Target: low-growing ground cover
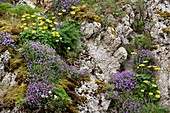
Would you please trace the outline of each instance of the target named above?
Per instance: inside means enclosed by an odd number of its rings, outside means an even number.
[[[125,13],[121,7],[122,4],[128,3],[128,1],[121,3],[109,0],[105,1],[91,0],[84,1],[74,0],[70,1],[64,0],[57,0],[53,3],[51,12],[47,14],[37,14],[34,12],[42,12],[38,9],[34,9],[26,6],[23,11],[23,5],[14,6],[8,3],[2,3],[6,1],[0,1],[0,15],[3,15],[0,19],[0,53],[3,53],[6,49],[10,51],[14,58],[10,59],[7,68],[10,72],[16,69],[23,70],[18,73],[17,80],[18,84],[13,89],[3,100],[5,104],[0,109],[8,107],[11,100],[10,106],[11,108],[15,106],[22,106],[23,109],[29,109],[30,112],[42,112],[73,113],[78,113],[78,109],[77,104],[81,105],[86,98],[77,95],[74,89],[81,86],[82,81],[90,81],[91,74],[85,69],[81,69],[69,65],[68,62],[72,62],[84,48],[85,44],[80,38],[83,33],[80,29],[81,28],[80,23],[84,20],[91,22],[94,21],[101,22],[103,26],[114,26],[109,20],[102,16],[111,13],[117,18]],[[107,86],[106,91],[104,89],[104,94],[106,94],[106,98],[110,99],[111,101],[109,108],[107,112],[110,113],[116,111],[120,113],[135,113],[154,112],[169,113],[164,107],[157,105],[161,97],[155,77],[157,71],[164,70],[157,65],[157,60],[155,54],[151,51],[152,40],[147,38],[146,34],[137,36],[128,46],[127,49],[129,49],[129,61],[132,65],[133,71],[125,70],[112,75],[112,77],[107,83],[103,83]],[[9,31],[8,27],[3,27],[8,25],[4,18],[11,16],[9,15],[14,15],[10,18],[16,19],[20,26],[14,26]],[[9,98],[13,92],[19,92],[19,95],[17,95],[12,99]],[[109,8],[111,2],[113,6]],[[11,27],[13,23],[9,22]],[[21,91],[16,90],[21,88]]]

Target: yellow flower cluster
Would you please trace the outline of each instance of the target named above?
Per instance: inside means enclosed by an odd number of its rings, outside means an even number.
[[[32,34],[34,34],[38,32],[36,29],[39,29],[41,33],[44,33],[42,34],[46,33],[46,29],[47,30],[51,31],[51,35],[54,36],[60,37],[60,34],[57,32],[56,31],[55,25],[59,23],[55,21],[55,16],[54,16],[50,18],[46,18],[46,19],[43,17],[35,15],[25,14],[23,16],[22,14],[22,19],[21,19],[23,22],[22,26],[19,27],[24,30],[29,30],[27,29],[32,28]],[[61,10],[64,12],[66,12],[66,10]],[[26,21],[27,20],[29,21]]]
[[[131,55],[137,54],[137,52],[131,52]]]

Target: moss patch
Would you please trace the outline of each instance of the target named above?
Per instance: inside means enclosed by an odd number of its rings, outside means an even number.
[[[166,33],[168,33],[169,35],[170,31],[170,28],[163,28],[162,30]]]
[[[161,9],[156,9],[156,13],[160,15],[161,17],[165,18],[169,18],[170,20],[170,12],[164,11],[159,10]]]

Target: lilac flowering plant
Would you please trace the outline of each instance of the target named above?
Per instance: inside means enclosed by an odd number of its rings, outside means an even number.
[[[142,49],[144,50],[137,50],[136,54],[132,54],[130,60],[131,64],[133,64],[133,68],[136,73],[143,74],[148,74],[153,75],[154,73],[154,69],[156,62],[155,54],[149,50],[148,50]]]
[[[12,35],[9,33],[0,33],[0,46],[13,47],[15,46],[16,42],[12,39]]]
[[[57,15],[60,11],[61,13],[63,9],[65,9],[67,14],[71,8],[71,6],[74,6],[79,3],[80,0],[53,0],[53,8],[56,12]]]
[[[52,91],[54,87],[53,85],[50,85],[44,82],[40,81],[38,82],[30,82],[28,86],[28,88],[26,92],[26,97],[25,97],[26,99],[25,104],[30,106],[31,107],[38,107],[43,105],[45,99],[49,98],[49,95],[50,97],[49,91]]]

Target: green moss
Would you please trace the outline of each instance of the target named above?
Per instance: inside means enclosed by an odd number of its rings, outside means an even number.
[[[24,64],[23,59],[19,58],[10,58],[9,61],[9,71],[13,71],[14,69],[18,69],[21,65],[23,62]]]
[[[25,66],[21,66],[20,65],[18,74],[15,80],[20,84],[22,82],[26,82],[27,78],[27,71]]]
[[[164,11],[159,10],[161,9],[156,9],[156,13],[158,13],[161,17],[166,18],[170,18],[170,12]]]
[[[166,33],[168,33],[169,35],[170,31],[170,28],[163,28],[162,30]]]
[[[12,35],[12,39],[16,42],[19,42],[20,36],[18,35]]]
[[[15,101],[16,101],[20,98],[24,98],[25,97],[25,93],[27,89],[27,85],[23,83],[20,85],[16,85],[11,88],[11,90],[9,90],[7,94],[4,98],[4,104],[5,102],[4,106],[9,107],[15,106]]]
[[[101,23],[101,17],[100,17],[93,12],[91,8],[86,5],[81,5],[83,6],[80,6],[75,10],[76,14],[72,17],[76,20],[81,20],[79,21],[85,20],[91,22],[95,21]]]
[[[108,84],[105,83],[99,80],[95,80],[95,82],[98,86],[98,92],[101,93],[105,92],[108,88]]]

